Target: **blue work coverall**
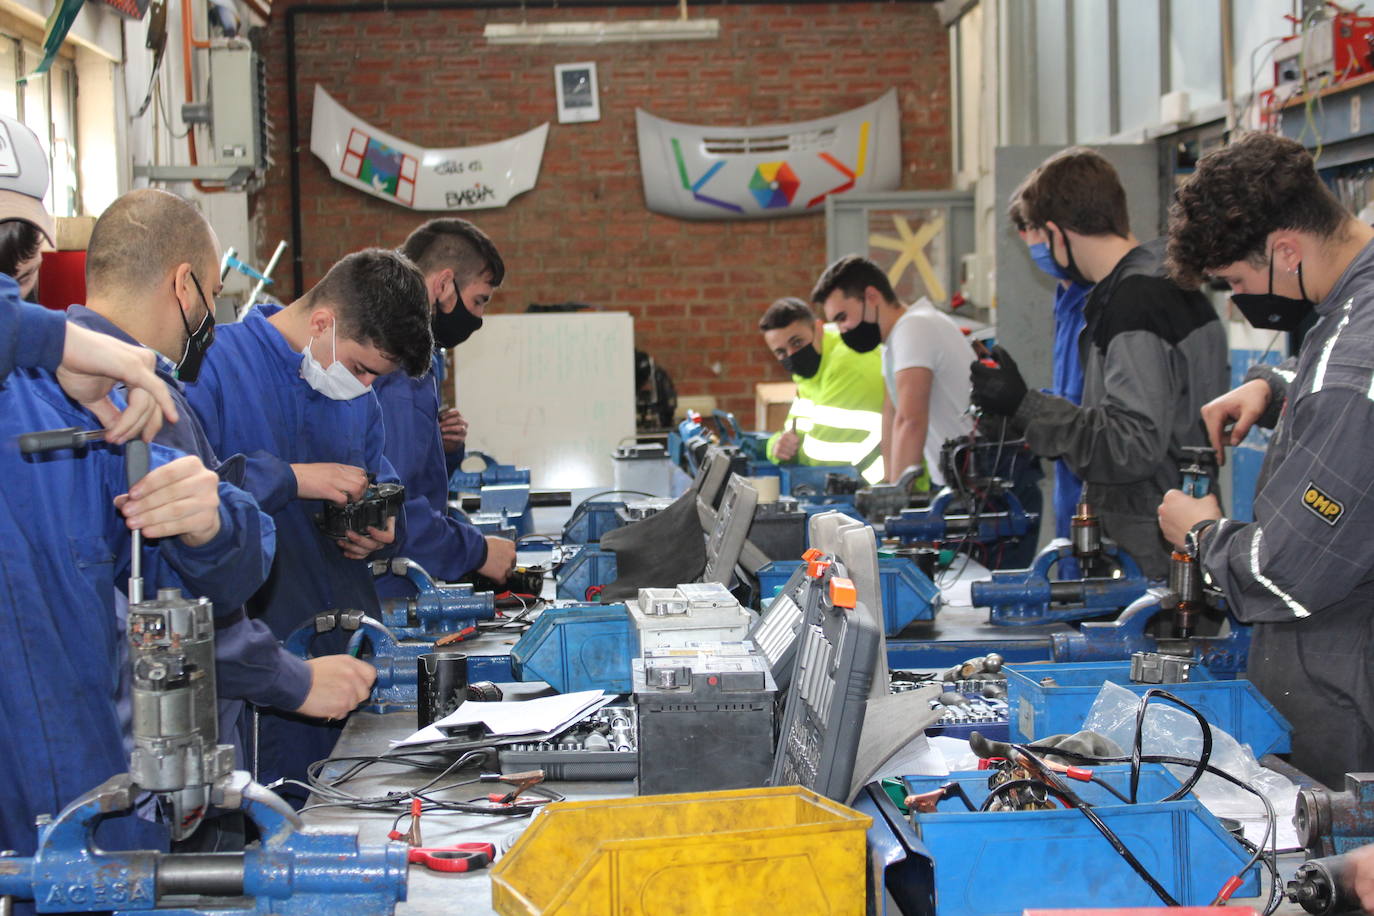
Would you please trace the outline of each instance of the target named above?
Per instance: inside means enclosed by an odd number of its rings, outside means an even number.
[[[437,421],[441,403],[439,387],[443,369],[442,355],[436,350],[432,374],[415,380],[399,372],[376,379],[373,388],[380,402],[386,429],[385,455],[397,471],[406,488],[407,538],[397,546],[397,555],[412,559],[439,580],[454,581],[485,563],[488,550],[484,536],[471,523],[448,513],[448,467]],[[387,574],[376,579],[376,589],[381,598],[410,598],[418,591],[406,577]]]
[[[1084,382],[1084,374],[1079,355],[1079,338],[1085,326],[1084,307],[1092,287],[1070,282],[1056,284],[1054,311],[1053,383],[1048,393],[1064,398],[1075,405],[1081,405]],[[1065,461],[1061,458],[1054,460],[1054,482],[1053,501],[1055,513],[1055,537],[1071,538],[1071,523],[1081,494],[1082,482]]]
[[[247,602],[249,616],[262,620],[280,640],[321,613],[334,610],[358,610],[375,616],[380,608],[368,561],[347,559],[334,542],[319,531],[314,518],[323,509],[322,501],[298,499],[292,463],[334,462],[364,468],[380,482],[396,482],[399,478],[382,453],[385,436],[380,405],[372,392],[348,401],[333,400],[313,390],[300,376],[301,356],[268,320],[281,307],[258,304],[237,324],[219,326],[196,383],[186,387],[186,394],[201,421],[211,447],[221,455],[240,451],[248,457],[244,488],[259,496],[260,505],[277,522],[278,551],[266,584]],[[302,778],[309,762],[329,756],[343,723],[323,723],[275,711],[261,713],[259,741],[259,779],[267,783],[279,778]],[[343,638],[317,638],[315,652],[342,651]],[[396,519],[397,541],[405,537],[404,511]],[[299,802],[288,789],[281,794]]]
[[[96,442],[82,449],[27,456],[19,454],[15,437],[27,431],[65,427],[96,428],[95,418],[67,399],[51,375],[32,369],[12,373],[0,390],[0,571],[0,641],[6,658],[0,675],[0,847],[25,855],[35,850],[37,814],[55,814],[75,798],[128,767],[116,706],[117,671],[115,592],[126,587],[130,563],[130,533],[112,502],[127,489],[123,449]],[[161,587],[182,586],[188,595],[215,594],[228,606],[244,601],[267,577],[274,545],[273,523],[245,493],[222,481],[219,485],[221,530],[208,544],[193,548],[172,537],[144,546],[145,595]],[[165,831],[136,817],[106,820],[98,835],[102,847],[126,848],[166,844]],[[154,444],[150,461],[154,468],[182,456]]]
[[[303,704],[311,686],[311,672],[307,663],[286,651],[266,624],[248,616],[242,605],[231,608],[218,608],[215,637],[217,690],[219,701],[221,742],[234,744],[240,754],[237,766],[246,766],[242,736],[244,702],[291,711]],[[177,424],[165,423],[154,440],[158,443],[198,457],[223,480],[243,488],[249,463],[241,454],[220,462],[168,359],[158,355],[157,374],[165,382],[181,416]],[[66,314],[72,323],[136,346],[140,343],[102,315],[80,305],[71,305]],[[253,482],[263,481],[263,475],[256,475]]]
[[[9,276],[0,273],[0,383],[15,369],[20,367],[39,368],[55,371],[61,362],[66,329],[63,314],[21,301],[18,284]]]

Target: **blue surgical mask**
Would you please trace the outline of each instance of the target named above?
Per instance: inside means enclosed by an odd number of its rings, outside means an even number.
[[[311,346],[315,338],[311,338],[302,352],[301,376],[313,389],[331,399],[342,401],[352,400],[369,392],[372,388],[365,385],[337,359],[337,320],[331,328],[332,361],[328,368],[323,367],[312,353]]]
[[[1070,276],[1064,267],[1058,264],[1055,260],[1047,242],[1034,243],[1029,246],[1029,251],[1033,261],[1044,273],[1058,280],[1069,280]]]

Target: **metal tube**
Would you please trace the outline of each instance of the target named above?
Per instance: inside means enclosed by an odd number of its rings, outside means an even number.
[[[1081,580],[1067,580],[1050,582],[1051,602],[1058,604],[1082,604],[1085,597],[1085,582]]]
[[[243,853],[182,853],[159,856],[156,869],[156,891],[159,897],[189,895],[219,897],[238,897],[244,895],[245,858]]]
[[[250,294],[248,302],[249,306],[255,303],[265,287],[267,280],[271,276],[288,244],[285,240],[281,240],[268,263],[262,271],[263,279],[258,282]]]

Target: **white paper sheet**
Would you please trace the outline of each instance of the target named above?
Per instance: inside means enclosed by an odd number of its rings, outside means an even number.
[[[614,697],[600,690],[590,690],[529,700],[508,702],[465,702],[453,713],[395,743],[393,747],[406,746],[451,740],[443,729],[481,724],[492,737],[547,733],[560,731],[593,711],[610,702]]]

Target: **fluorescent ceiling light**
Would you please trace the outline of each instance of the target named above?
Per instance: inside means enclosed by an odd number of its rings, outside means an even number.
[[[483,37],[491,44],[575,44],[582,45],[618,42],[630,42],[716,39],[719,34],[719,21],[715,19],[664,19],[597,22],[569,22],[526,24],[486,24]]]

